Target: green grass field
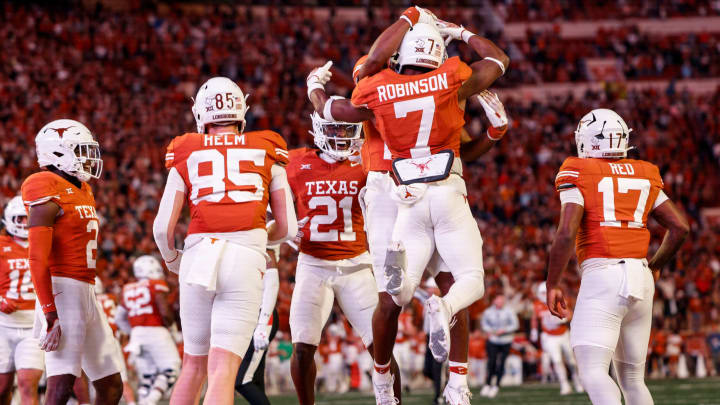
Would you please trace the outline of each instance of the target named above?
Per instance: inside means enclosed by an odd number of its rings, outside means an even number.
[[[706,379],[668,380],[654,380],[648,382],[654,399],[655,405],[720,405],[720,379],[716,378]],[[558,385],[527,384],[519,387],[510,387],[502,389],[496,398],[492,399],[484,398],[479,396],[479,391],[475,391],[475,396],[472,401],[473,405],[486,403],[509,405],[530,405],[534,404],[553,405],[560,404],[591,405],[586,394],[574,394],[560,397]],[[317,400],[316,405],[367,404],[374,404],[374,397],[356,393],[348,393],[340,395],[321,395]],[[410,405],[430,405],[432,396],[426,391],[412,394],[403,398],[403,404]],[[276,405],[285,405],[296,404],[297,400],[293,395],[271,397],[271,404]],[[245,404],[245,400],[237,400],[236,404]]]

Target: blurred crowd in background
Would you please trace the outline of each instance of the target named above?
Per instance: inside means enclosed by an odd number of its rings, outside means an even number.
[[[157,254],[151,228],[166,176],[163,159],[166,146],[174,136],[196,130],[189,107],[198,85],[212,75],[225,75],[237,81],[249,97],[248,129],[270,129],[281,133],[291,147],[312,145],[305,77],[310,68],[331,59],[337,69],[330,92],[349,95],[352,84],[347,75],[381,30],[397,17],[397,10],[381,12],[370,23],[315,19],[310,8],[287,12],[278,8],[266,19],[245,12],[207,7],[203,16],[176,11],[161,15],[154,7],[142,7],[123,14],[97,9],[39,7],[6,1],[0,14],[0,100],[0,204],[17,194],[24,178],[37,170],[33,142],[36,132],[49,120],[65,117],[83,121],[99,138],[105,164],[103,179],[94,184],[101,229],[98,272],[108,290],[115,293],[132,278],[131,261],[140,254]],[[508,91],[503,99],[512,121],[508,135],[487,155],[466,165],[469,199],[484,239],[486,296],[471,308],[471,357],[482,362],[484,339],[478,320],[495,295],[502,293],[521,319],[514,352],[525,362],[520,373],[527,378],[540,378],[538,349],[527,340],[535,286],[544,279],[547,256],[560,206],[552,182],[563,160],[575,153],[573,132],[579,118],[592,108],[613,108],[633,127],[631,155],[658,164],[665,182],[665,192],[684,210],[693,228],[688,241],[658,281],[648,367],[654,377],[698,374],[698,362],[708,375],[720,373],[720,221],[707,210],[720,205],[720,90],[700,96],[676,90],[672,84],[663,90],[630,91],[620,84],[608,84],[603,90],[534,101],[523,99]],[[525,39],[510,42],[499,32],[482,31],[482,13],[464,22],[456,13],[440,8],[436,13],[442,18],[465,25],[494,39],[511,57],[511,68],[496,86],[506,88],[521,84],[589,80],[585,59],[599,56],[616,58],[627,78],[657,78],[720,77],[720,35],[649,36],[631,27],[600,32],[593,41],[565,41],[551,32],[528,32]],[[610,7],[617,2],[495,1],[490,5],[508,20],[580,19],[582,10],[596,10],[598,18],[632,16],[718,15],[720,2],[700,1],[624,1],[624,7]],[[354,377],[345,388],[357,388],[363,385],[363,349],[336,311],[329,324],[326,342],[319,352],[325,364],[341,361],[340,369]],[[296,253],[285,244],[280,262],[281,288],[277,303],[283,333],[273,346],[269,370],[283,370],[289,357],[288,320]],[[413,304],[404,311],[401,337],[410,363],[424,352],[422,308]],[[468,104],[465,127],[473,137],[484,136],[484,114],[478,103]],[[577,292],[579,281],[572,262],[564,282],[571,297]],[[464,45],[452,45],[448,51],[470,61],[475,58]],[[658,246],[663,232],[652,222],[653,250]],[[270,380],[279,389],[288,382]],[[176,285],[176,277],[169,275],[170,285]]]

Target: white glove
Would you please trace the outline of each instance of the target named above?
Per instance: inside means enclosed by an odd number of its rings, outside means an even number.
[[[62,333],[60,325],[59,319],[55,319],[52,326],[48,325],[48,328],[40,338],[40,348],[44,351],[49,352],[57,350],[59,346]]]
[[[481,104],[492,126],[498,128],[508,125],[508,118],[504,106],[496,94],[488,90],[484,90],[476,97]]]
[[[178,249],[176,250],[177,254],[175,258],[169,261],[165,260],[166,268],[167,266],[168,270],[176,274],[179,274],[180,265],[182,257],[183,251]]]
[[[271,331],[271,325],[266,322],[257,325],[253,334],[253,342],[255,351],[259,351],[266,350],[269,345],[269,339]]]
[[[330,80],[332,76],[332,72],[330,72],[330,68],[334,62],[329,61],[321,67],[313,69],[308,76],[306,80],[307,85],[308,89],[308,97],[310,97],[311,92],[316,89],[324,89],[324,85]]]
[[[418,18],[418,23],[422,23],[427,24],[432,26],[436,26],[438,19],[430,10],[417,6],[414,7],[419,11],[420,15],[419,20]]]
[[[439,31],[441,35],[445,40],[445,44],[448,45],[451,41],[456,40],[461,40],[467,43],[471,36],[476,35],[463,27],[456,24],[441,20],[437,20],[437,26]]]

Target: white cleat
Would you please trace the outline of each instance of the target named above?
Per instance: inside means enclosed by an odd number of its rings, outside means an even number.
[[[387,378],[381,378],[377,372],[373,371],[373,384],[374,392],[376,400],[376,405],[396,405],[400,403],[399,399],[394,396],[393,383],[394,385],[394,376],[390,375],[389,379]],[[380,382],[380,380],[383,379],[387,381]]]
[[[384,272],[386,284],[386,289],[387,293],[393,296],[397,296],[401,293],[403,286],[403,282],[405,278],[405,250],[400,242],[392,242],[390,246],[387,250],[384,265]]]
[[[495,385],[496,386],[492,386],[488,395],[489,398],[495,398],[497,395],[499,391],[499,387]]]
[[[468,387],[464,385],[457,387],[453,387],[448,384],[445,389],[443,393],[447,405],[470,405],[471,403],[472,394]]]
[[[573,381],[574,388],[576,393],[584,393],[585,391],[583,387],[578,378],[575,378]]]
[[[560,387],[561,387],[560,391],[560,395],[568,395],[572,393],[572,389],[569,383],[565,382],[566,383],[561,383]]]
[[[434,295],[426,301],[426,313],[429,318],[429,327],[430,333],[428,345],[435,360],[441,363],[447,360],[450,349],[450,314],[444,303],[440,297]]]
[[[482,389],[481,388],[480,396],[485,397],[489,397],[489,394],[492,388],[490,385],[484,385]]]

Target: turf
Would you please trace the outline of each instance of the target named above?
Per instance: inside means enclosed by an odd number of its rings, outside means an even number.
[[[720,405],[720,378],[708,378],[706,379],[667,380],[654,380],[648,382],[654,399],[655,405]],[[586,394],[573,394],[566,396],[560,396],[558,385],[527,384],[519,387],[509,387],[501,389],[497,397],[493,399],[479,397],[478,389],[474,391],[475,395],[471,403],[476,404],[531,405],[536,404],[551,405],[560,404],[587,405],[591,404]],[[316,405],[365,404],[374,404],[373,396],[356,393],[347,393],[339,395],[320,395],[316,400]],[[402,404],[411,405],[427,405],[431,404],[432,395],[425,391],[404,396]],[[272,405],[284,405],[297,404],[297,399],[291,395],[270,397]],[[247,404],[244,400],[238,399],[235,404]]]

